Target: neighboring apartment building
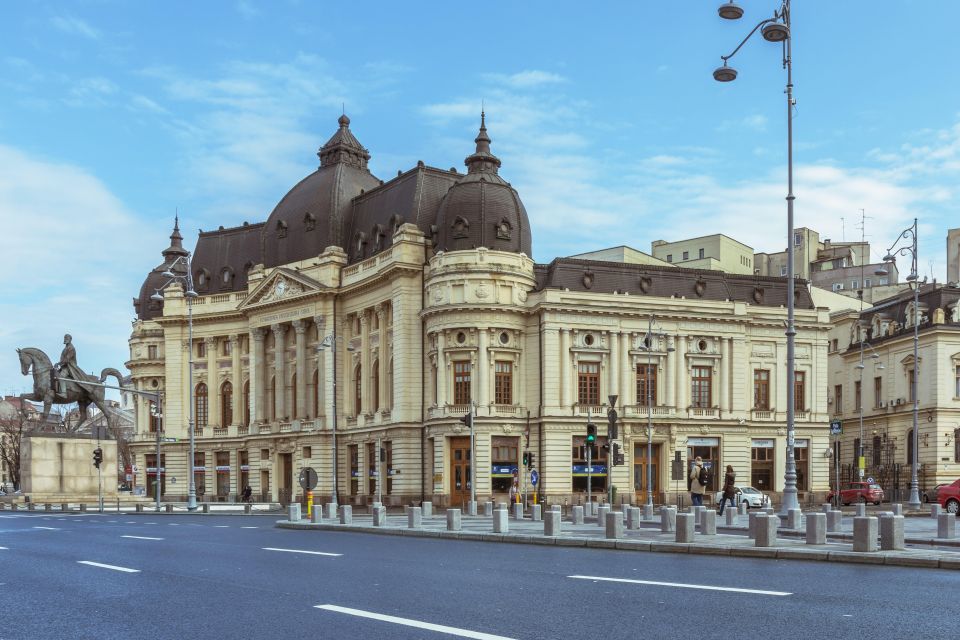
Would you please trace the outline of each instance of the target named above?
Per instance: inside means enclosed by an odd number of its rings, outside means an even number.
[[[714,234],[690,239],[672,242],[658,240],[651,242],[651,253],[659,260],[689,269],[703,269],[723,271],[727,273],[748,275],[754,273],[754,254],[752,248],[723,234]]]
[[[882,484],[889,497],[904,500],[908,499],[911,470],[913,416],[912,377],[918,369],[920,489],[955,480],[960,474],[960,309],[960,288],[931,284],[921,287],[919,311],[915,310],[912,291],[904,291],[861,312],[843,311],[832,314],[833,327],[830,331],[830,383],[828,399],[833,419],[842,421],[842,434],[833,445],[832,478],[839,471],[841,482],[859,477],[856,453],[860,444],[860,417],[862,411],[865,475]],[[913,325],[919,320],[919,366],[915,366],[913,354]],[[862,346],[864,368],[859,367]]]
[[[313,467],[320,477],[315,500],[329,501],[335,480],[340,502],[368,503],[380,488],[387,505],[429,498],[439,505],[459,505],[469,499],[474,470],[477,498],[505,500],[515,477],[532,484],[521,462],[525,450],[534,455],[543,501],[571,503],[586,499],[587,416],[599,425],[599,438],[590,450],[592,491],[599,495],[611,481],[622,499],[643,500],[651,489],[659,500],[687,485],[670,480],[670,460],[700,455],[717,469],[731,463],[740,477],[773,492],[782,490],[785,461],[787,393],[797,400],[796,447],[800,492],[807,499],[822,499],[827,489],[827,310],[815,308],[805,287],[797,290],[797,385],[788,390],[785,381],[785,280],[659,265],[628,248],[601,251],[607,261],[567,258],[535,265],[529,223],[518,193],[502,179],[483,123],[465,174],[422,165],[383,183],[368,172],[367,154],[342,117],[339,131],[320,149],[321,167],[286,194],[265,223],[201,233],[192,264],[198,297],[192,299],[193,341],[189,341],[188,297],[161,274],[171,268],[183,276],[186,254],[178,229],[138,296],[128,364],[137,389],[162,392],[164,441],[158,465],[155,441],[161,423],[147,402],[137,400],[133,462],[146,470],[148,493],[159,471],[161,492],[182,500],[190,471],[206,495],[232,499],[246,484],[266,499],[297,499],[296,479],[302,467]],[[617,394],[624,465],[611,467],[606,415],[609,396]],[[188,469],[188,423],[193,419],[197,455]],[[463,419],[475,407],[475,450]],[[653,420],[653,459],[646,457],[648,416]],[[646,335],[650,316],[656,315],[656,336]],[[655,470],[652,488],[645,485],[648,465]],[[151,298],[164,288],[163,303]]]

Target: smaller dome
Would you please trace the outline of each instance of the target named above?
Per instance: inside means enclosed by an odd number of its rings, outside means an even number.
[[[490,150],[490,140],[485,125],[485,114],[482,112],[480,129],[476,140],[476,152],[464,160],[469,171],[451,187],[441,202],[438,213],[438,230],[435,249],[444,251],[465,250],[483,247],[532,255],[532,242],[528,216],[516,190],[497,174],[502,162]]]
[[[133,305],[139,319],[144,320],[150,320],[163,315],[163,303],[150,298],[168,283],[169,278],[163,275],[164,272],[171,271],[178,275],[186,275],[186,260],[178,260],[182,257],[187,257],[189,253],[182,245],[182,238],[178,224],[178,218],[175,218],[175,226],[170,237],[171,245],[161,253],[165,261],[153,269],[146,277],[137,298],[133,298]]]

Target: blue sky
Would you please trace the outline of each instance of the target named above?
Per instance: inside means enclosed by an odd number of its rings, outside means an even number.
[[[19,372],[14,348],[35,345],[57,356],[63,332],[73,332],[81,366],[90,371],[124,363],[135,297],[145,274],[158,263],[177,209],[190,248],[198,230],[264,220],[284,192],[317,166],[316,150],[333,132],[343,104],[357,136],[372,154],[371,170],[385,180],[421,160],[436,167],[460,166],[471,150],[483,101],[494,151],[503,161],[501,174],[517,188],[531,217],[537,261],[622,243],[648,251],[651,241],[723,232],[766,252],[785,247],[786,111],[779,47],[755,37],[731,62],[741,73],[736,83],[717,84],[710,73],[754,24],[777,8],[773,1],[745,0],[746,18],[734,24],[716,17],[717,2],[554,2],[414,3],[378,2],[133,2],[82,0],[74,2],[3,3],[0,29],[0,270],[0,392],[27,392],[29,383]],[[960,2],[928,0],[795,1],[793,8],[797,222],[833,239],[856,239],[859,210],[864,208],[876,260],[914,216],[920,217],[921,272],[943,280],[946,229],[958,225],[955,202],[960,166],[960,99],[955,65]]]

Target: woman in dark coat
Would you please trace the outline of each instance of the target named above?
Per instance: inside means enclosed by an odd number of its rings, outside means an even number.
[[[723,493],[720,501],[719,514],[722,515],[726,504],[729,499],[731,506],[736,507],[735,500],[735,474],[732,465],[727,465],[724,479],[723,490],[722,488]]]

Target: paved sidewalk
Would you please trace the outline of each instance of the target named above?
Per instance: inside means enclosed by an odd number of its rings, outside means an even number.
[[[568,512],[563,513],[560,536],[544,536],[544,522],[531,520],[529,514],[522,520],[508,519],[508,533],[493,533],[493,517],[462,515],[460,531],[448,531],[445,512],[422,518],[421,528],[409,528],[406,514],[391,513],[383,526],[373,526],[372,515],[353,511],[353,523],[345,526],[336,520],[324,519],[317,524],[305,519],[297,521],[282,520],[277,522],[278,528],[361,532],[383,535],[400,535],[494,542],[682,553],[857,563],[949,569],[960,569],[960,539],[936,539],[937,523],[928,515],[924,518],[904,517],[906,549],[895,551],[853,552],[853,516],[844,513],[841,533],[828,533],[825,545],[808,545],[805,541],[805,517],[799,529],[789,530],[781,520],[775,546],[758,547],[748,535],[748,515],[738,516],[734,526],[726,526],[717,517],[717,535],[704,535],[697,532],[692,543],[676,543],[676,532],[661,533],[659,513],[650,521],[641,521],[637,530],[624,529],[622,538],[608,540],[605,527],[599,524],[596,517],[587,516],[583,525],[574,525]]]

